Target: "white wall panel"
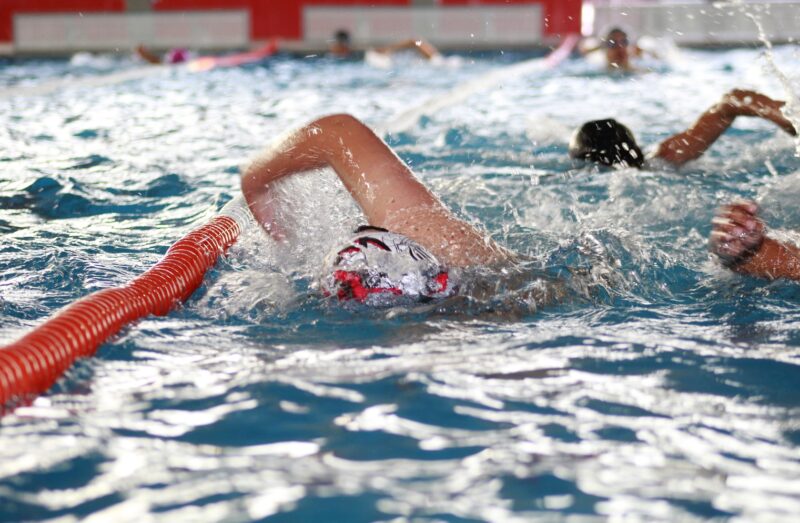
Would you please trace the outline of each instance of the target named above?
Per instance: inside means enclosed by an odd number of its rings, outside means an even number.
[[[423,38],[437,45],[464,45],[477,44],[483,46],[510,44],[541,44],[543,26],[541,5],[508,6],[504,5],[496,7],[361,7],[342,7],[308,6],[303,11],[303,28],[305,41],[318,44],[328,41],[337,29],[349,30],[355,45],[373,45],[411,38]]]
[[[139,44],[155,48],[187,47],[194,49],[210,48],[215,49],[231,49],[249,47],[249,13],[244,10],[224,10],[226,11],[177,12],[98,13],[18,14],[14,16],[14,48],[18,52],[100,51],[122,49],[130,49]]]
[[[628,2],[594,7],[594,29],[596,34],[601,34],[615,24],[630,29],[638,36],[671,37],[677,44],[719,44],[732,45],[757,43],[759,39],[758,21],[771,41],[786,41],[800,38],[800,2],[751,2],[734,5],[721,2],[654,3]]]

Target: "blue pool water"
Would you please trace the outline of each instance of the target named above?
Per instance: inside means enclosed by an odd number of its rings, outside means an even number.
[[[104,344],[95,358],[79,361],[48,394],[0,419],[0,520],[179,521],[620,521],[791,521],[800,517],[800,346],[797,283],[750,281],[724,272],[708,257],[706,241],[715,207],[738,196],[761,200],[769,226],[787,236],[800,227],[797,143],[768,123],[741,119],[704,157],[680,170],[606,171],[572,163],[565,154],[571,129],[588,119],[617,116],[648,146],[684,128],[731,87],[750,87],[784,99],[799,77],[797,47],[776,48],[773,60],[786,82],[781,82],[761,50],[687,51],[650,74],[610,77],[577,60],[553,70],[510,78],[385,136],[405,161],[460,215],[500,242],[537,260],[538,268],[603,266],[609,286],[605,291],[534,311],[509,291],[501,300],[422,311],[381,311],[362,315],[330,306],[310,291],[322,255],[361,220],[330,173],[316,173],[285,183],[282,215],[292,234],[288,245],[276,245],[255,228],[249,229],[186,305],[164,317],[147,317]],[[0,67],[0,214],[0,344],[9,343],[65,305],[94,290],[125,283],[152,266],[175,240],[213,216],[237,195],[239,168],[281,133],[325,113],[347,111],[382,129],[405,111],[527,57],[504,53],[465,58],[459,68],[436,68],[407,59],[388,71],[357,62],[277,57],[263,64],[196,75],[180,69],[162,70],[120,83],[66,85],[45,95],[26,96],[26,86],[72,74],[83,79],[131,69],[131,62],[21,62]]]

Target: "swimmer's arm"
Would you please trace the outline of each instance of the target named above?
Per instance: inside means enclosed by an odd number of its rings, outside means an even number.
[[[710,241],[710,248],[726,267],[740,274],[769,279],[785,278],[800,281],[800,248],[790,244],[766,236],[765,226],[758,216],[758,206],[753,202],[740,202],[723,207],[712,222],[713,226]]]
[[[139,45],[134,49],[139,57],[148,62],[154,64],[161,64],[161,58],[153,53],[147,49],[143,45]]]
[[[490,240],[469,224],[452,215],[433,193],[426,188],[384,142],[362,123],[352,116],[342,114],[323,117],[300,129],[256,160],[244,172],[241,182],[243,192],[249,206],[259,223],[269,231],[273,218],[270,212],[273,201],[269,193],[269,185],[280,178],[304,171],[327,166],[332,167],[365,215],[369,223],[407,236],[429,249],[441,262],[453,266],[465,266],[490,263],[510,258],[510,254]]]
[[[271,183],[285,176],[315,169],[325,166],[324,158],[304,143],[303,133],[310,132],[305,128],[294,133],[256,158],[245,168],[240,181],[242,192],[250,210],[258,223],[271,235],[279,225],[275,221],[275,200]],[[277,234],[275,239],[282,239],[282,234]]]
[[[598,41],[595,39],[589,39],[592,41],[583,40],[578,46],[578,52],[582,55],[586,55],[605,49],[605,44],[601,42],[599,43],[593,43]]]
[[[706,111],[690,128],[667,139],[660,144],[655,155],[677,166],[682,165],[701,156],[725,131],[733,122],[737,116],[751,116],[760,117],[773,122],[791,135],[796,135],[796,131],[790,121],[782,114],[781,109],[784,105],[783,101],[774,100],[762,94],[752,91],[736,89],[730,92],[724,96],[722,100]]]
[[[767,237],[758,251],[745,262],[733,268],[735,272],[751,276],[769,279],[778,279],[783,278],[795,280],[800,280],[800,249],[790,244]]]
[[[415,40],[410,39],[390,45],[376,48],[375,51],[384,54],[391,54],[398,51],[409,49],[414,50],[419,53],[422,57],[430,60],[431,59],[439,55],[438,51],[432,44],[420,39]]]
[[[260,224],[266,228],[272,219],[271,213],[272,197],[269,191],[269,184],[281,178],[297,173],[329,166],[334,169],[349,192],[359,205],[372,225],[385,226],[389,216],[401,210],[415,207],[440,208],[446,211],[441,203],[426,187],[417,180],[408,168],[379,137],[354,117],[347,115],[332,115],[321,118],[294,132],[284,140],[251,163],[244,171],[241,181],[242,190],[249,207]]]
[[[661,59],[659,53],[651,49],[647,49],[643,48],[638,45],[633,45],[632,55],[638,58],[641,58],[648,54],[652,58],[657,59]]]

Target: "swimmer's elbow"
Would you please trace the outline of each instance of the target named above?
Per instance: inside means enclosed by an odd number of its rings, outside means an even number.
[[[243,195],[248,202],[254,199],[257,188],[260,185],[264,185],[258,183],[258,176],[252,166],[248,166],[243,172],[240,178],[240,187]]]
[[[363,127],[366,127],[364,123],[354,116],[348,113],[337,113],[318,118],[309,125],[319,127],[323,130],[334,130],[338,131],[347,130]]]

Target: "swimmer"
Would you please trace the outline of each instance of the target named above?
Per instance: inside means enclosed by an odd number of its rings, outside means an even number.
[[[632,57],[636,58],[644,55],[645,51],[637,45],[631,43],[627,33],[621,28],[615,27],[608,32],[605,37],[601,39],[599,44],[595,46],[580,48],[580,52],[585,55],[605,49],[606,66],[609,71],[635,72],[636,68],[632,65],[631,60]]]
[[[751,201],[730,204],[723,207],[712,221],[712,230],[709,241],[711,252],[719,258],[722,264],[731,270],[740,274],[773,280],[782,278],[800,281],[800,250],[797,246],[768,237],[764,223],[758,216],[758,205]]]
[[[328,53],[332,56],[342,58],[349,57],[352,51],[350,33],[344,29],[339,29],[334,33],[333,38],[330,42],[328,48]]]
[[[407,165],[376,135],[364,124],[350,115],[340,114],[320,118],[297,130],[251,163],[242,174],[241,186],[248,205],[257,220],[268,232],[279,231],[280,224],[273,223],[271,183],[286,176],[323,167],[332,167],[364,214],[370,225],[401,234],[427,249],[437,260],[451,267],[485,266],[508,259],[510,253],[487,238],[471,225],[453,215],[439,199],[417,179]],[[277,232],[272,235],[281,238],[281,234]]]
[[[278,39],[273,38],[261,46],[250,51],[219,56],[202,56],[196,57],[185,49],[173,49],[164,56],[163,60],[156,55],[140,45],[136,49],[137,54],[143,59],[153,64],[166,64],[171,65],[186,64],[188,69],[193,72],[202,72],[221,67],[234,67],[259,61],[275,54],[279,49]]]
[[[456,285],[449,270],[460,273],[465,269],[504,266],[518,260],[516,255],[496,243],[470,224],[456,217],[412,172],[384,141],[360,121],[350,115],[340,114],[320,118],[293,132],[254,160],[242,173],[241,186],[247,204],[258,223],[277,241],[285,238],[280,223],[276,223],[275,199],[272,189],[275,181],[302,172],[331,166],[370,223],[328,256],[321,284],[323,292],[344,299],[353,299],[371,304],[373,299],[411,294],[418,302],[453,294]],[[541,285],[523,298],[535,306],[564,298],[563,285]]]
[[[784,116],[781,110],[785,102],[772,99],[764,95],[750,90],[734,89],[728,93],[718,102],[701,115],[699,119],[689,128],[664,140],[649,157],[645,158],[632,133],[627,127],[613,119],[598,120],[585,123],[573,134],[569,147],[569,153],[572,158],[587,160],[607,166],[634,167],[639,168],[646,167],[646,160],[658,159],[668,164],[678,167],[701,156],[728,128],[738,116],[759,117],[774,123],[790,135],[796,136],[797,132],[791,121]]]
[[[393,44],[372,49],[373,52],[384,55],[391,55],[400,51],[407,50],[415,51],[419,56],[430,61],[441,60],[442,58],[438,50],[430,43],[420,39],[409,39]]]
[[[459,67],[461,63],[460,57],[452,56],[446,58],[430,43],[420,39],[409,39],[393,44],[381,47],[368,49],[365,54],[364,59],[369,65],[380,68],[390,68],[393,64],[393,55],[400,52],[409,50],[415,52],[420,58],[435,66]]]
[[[391,56],[399,52],[406,50],[414,51],[421,57],[432,62],[442,62],[444,59],[436,47],[428,42],[421,39],[408,39],[392,44],[368,49],[365,54],[365,58],[375,65],[388,66],[391,62]],[[351,42],[351,38],[350,34],[347,30],[341,29],[335,32],[328,46],[328,54],[335,57],[344,58],[350,57],[354,52]]]
[[[185,48],[177,48],[169,50],[163,57],[163,58],[149,50],[142,45],[138,45],[135,49],[136,54],[142,59],[151,64],[164,64],[173,65],[187,62],[192,58],[192,54]]]

